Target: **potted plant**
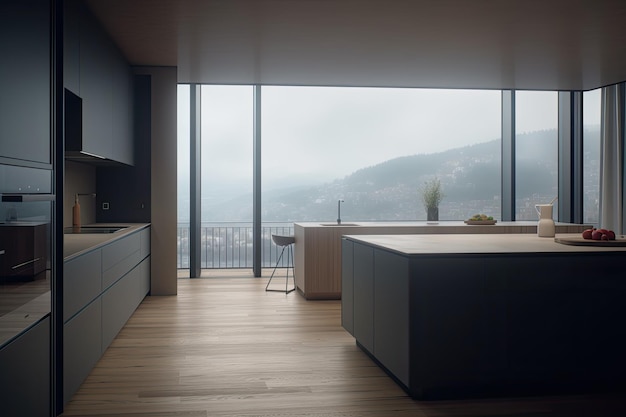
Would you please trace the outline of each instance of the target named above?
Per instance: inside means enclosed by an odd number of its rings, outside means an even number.
[[[438,221],[438,208],[444,196],[441,186],[441,182],[437,177],[429,181],[426,181],[420,189],[423,203],[427,213],[427,221]]]

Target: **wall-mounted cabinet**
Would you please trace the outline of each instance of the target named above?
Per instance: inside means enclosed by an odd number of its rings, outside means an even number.
[[[50,72],[51,68],[51,9],[49,0],[25,0],[0,3],[0,54],[2,61],[0,68],[0,162],[4,162],[21,165],[26,161],[41,164],[51,164],[51,98]]]
[[[67,49],[64,59],[65,72],[64,76],[65,88],[80,97],[82,103],[80,120],[82,124],[79,137],[66,138],[66,155],[68,159],[102,161],[114,161],[129,165],[133,165],[133,75],[127,62],[119,50],[84,3],[75,0],[65,1],[65,37],[64,44]],[[66,120],[77,121],[79,116],[68,114]]]

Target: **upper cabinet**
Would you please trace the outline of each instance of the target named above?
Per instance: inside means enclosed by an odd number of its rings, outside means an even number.
[[[133,166],[133,75],[130,67],[121,53],[83,2],[75,0],[65,1],[65,47],[64,70],[65,88],[71,91],[82,99],[82,135],[79,140],[66,141],[66,154],[68,158],[84,160],[92,156],[96,157],[93,161],[114,161]]]
[[[51,8],[49,0],[0,1],[0,162],[21,165],[51,165],[51,83],[50,79],[51,67]]]

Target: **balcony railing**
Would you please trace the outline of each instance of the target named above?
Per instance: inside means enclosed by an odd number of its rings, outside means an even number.
[[[253,268],[253,230],[252,223],[227,222],[203,224],[200,231],[201,259],[201,268],[209,269]],[[288,235],[294,235],[293,223],[262,223],[261,238],[262,246],[261,250],[262,268],[274,267],[282,249],[274,244],[271,238],[271,234]],[[178,251],[177,264],[179,269],[189,268],[189,223],[178,223],[177,246]],[[285,255],[279,266],[286,267],[287,260]]]

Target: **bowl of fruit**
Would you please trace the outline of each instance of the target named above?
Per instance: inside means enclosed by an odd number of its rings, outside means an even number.
[[[583,231],[581,235],[573,237],[567,235],[555,237],[556,242],[570,245],[589,246],[626,246],[626,239],[622,236],[616,236],[615,232],[609,229],[592,227]]]
[[[485,214],[475,214],[475,215],[468,219],[464,221],[466,224],[471,225],[492,225],[496,224],[497,220],[495,220],[492,216],[488,216]]]

